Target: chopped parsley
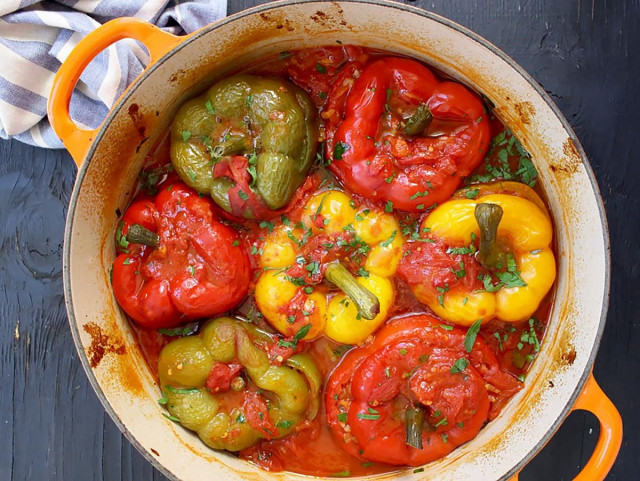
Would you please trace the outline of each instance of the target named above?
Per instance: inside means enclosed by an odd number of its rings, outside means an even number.
[[[280,340],[278,343],[279,346],[284,347],[289,347],[295,349],[297,346],[298,342],[306,336],[312,327],[311,323],[306,325],[301,327],[295,335],[292,341],[288,341]]]
[[[318,261],[314,261],[309,263],[305,266],[305,268],[309,273],[310,275],[314,275],[318,273],[320,265]]]
[[[462,358],[458,358],[454,363],[450,369],[450,372],[453,374],[463,372],[468,367],[469,363],[468,359]]]
[[[344,153],[348,151],[350,148],[349,144],[342,142],[337,142],[334,148],[333,157],[334,160],[342,160]]]
[[[116,242],[118,245],[123,251],[123,252],[128,253],[127,249],[129,245],[129,243],[125,234],[123,234],[124,222],[125,221],[120,221],[120,222],[116,231]]]
[[[294,424],[292,421],[286,420],[282,420],[276,424],[276,427],[284,429],[288,429]]]
[[[448,421],[446,417],[444,417],[435,424],[435,427],[444,426],[448,425]]]
[[[172,415],[166,413],[162,413],[163,416],[170,420],[174,422],[180,422],[180,419]]]
[[[462,260],[459,263],[459,270],[453,269],[455,268],[450,267],[451,272],[455,275],[457,279],[464,277],[466,274],[464,263]]]
[[[478,195],[480,191],[476,188],[477,189],[470,189],[465,192],[465,197],[469,199],[475,199]]]
[[[166,329],[164,328],[158,329],[158,332],[164,335],[171,336],[185,336],[190,335],[197,331],[198,323],[192,323],[179,328]]]
[[[380,417],[380,415],[378,414],[362,413],[358,413],[357,416],[359,419],[368,420],[378,420]]]
[[[535,318],[530,318],[528,322],[529,326],[528,330],[523,332],[520,339],[521,343],[525,343],[529,344],[533,346],[533,351],[538,353],[540,348],[540,344],[535,328]]]
[[[391,235],[388,239],[380,243],[380,246],[384,247],[388,247],[393,241],[398,231],[394,230]]]
[[[410,195],[410,200],[414,200],[419,197],[423,197],[429,195],[430,192],[428,191],[424,191],[422,192],[417,192],[411,196]]]
[[[436,290],[440,293],[437,297],[439,303],[443,308],[444,306],[444,294],[449,291],[449,287],[448,283],[443,287],[436,286]]]
[[[261,221],[259,225],[260,228],[267,228],[268,232],[270,233],[272,232],[274,228],[274,224],[272,222],[266,221]]]
[[[349,470],[345,470],[345,471],[334,473],[329,476],[333,477],[350,477],[351,475],[351,474]]]
[[[362,267],[360,267],[357,273],[360,277],[368,278],[370,274],[368,273],[370,272],[366,270]]]
[[[473,323],[469,328],[466,334],[464,343],[466,352],[470,353],[472,350],[481,326],[482,320],[483,319],[479,319]]]
[[[256,184],[258,176],[257,175],[257,170],[255,165],[250,164],[246,169],[249,174],[250,174],[251,178],[250,187],[254,187]]]
[[[166,389],[175,394],[189,394],[197,392],[199,392],[199,388],[175,388],[171,386],[167,385]]]
[[[207,100],[205,104],[205,106],[209,114],[213,115],[215,114],[215,110],[212,105],[211,100]]]
[[[191,131],[187,130],[183,130],[181,133],[183,141],[186,142],[192,137],[192,135]]]
[[[484,173],[477,174],[467,180],[471,183],[479,182],[484,183],[497,179],[521,181],[533,188],[536,184],[538,173],[531,160],[530,156],[523,148],[511,131],[507,129],[494,137],[491,141],[489,150],[485,158]],[[517,167],[514,169],[511,167],[517,158]]]

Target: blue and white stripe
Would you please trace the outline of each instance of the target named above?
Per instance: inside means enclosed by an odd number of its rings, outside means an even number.
[[[174,34],[189,33],[226,15],[226,0],[65,0],[49,1],[27,0],[0,0],[0,137],[17,139],[30,144],[48,148],[63,148],[62,144],[53,131],[46,117],[46,105],[55,73],[77,43],[87,34],[102,24],[116,17],[131,16],[151,22]],[[148,60],[146,51],[135,41],[125,40],[115,44],[97,56],[84,71],[73,95],[70,108],[72,118],[80,127],[95,128],[100,124],[115,101],[125,89],[141,72]]]

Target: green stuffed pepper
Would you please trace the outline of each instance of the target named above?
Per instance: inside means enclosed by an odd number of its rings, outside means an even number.
[[[318,130],[313,104],[305,92],[285,80],[247,75],[236,75],[218,82],[202,95],[187,102],[180,108],[172,125],[171,140],[171,158],[175,169],[183,181],[201,193],[211,195],[215,202],[227,212],[239,218],[262,219],[274,217],[278,210],[287,205],[304,180],[314,158],[318,140]]]
[[[314,419],[318,410],[321,375],[308,354],[296,354],[280,363],[270,359],[267,350],[277,340],[249,323],[226,317],[220,317],[206,322],[198,334],[173,341],[163,348],[158,363],[160,381],[164,396],[162,400],[170,413],[169,418],[196,432],[210,448],[237,451],[251,446],[261,439],[275,439],[293,432],[300,423]]]

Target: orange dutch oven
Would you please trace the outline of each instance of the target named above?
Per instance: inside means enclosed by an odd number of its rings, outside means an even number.
[[[309,479],[299,474],[266,472],[227,453],[211,451],[194,435],[160,415],[159,388],[110,289],[109,270],[115,254],[113,232],[120,213],[125,210],[146,154],[164,133],[182,102],[225,74],[266,55],[286,50],[334,44],[335,40],[390,51],[425,61],[483,94],[495,104],[495,112],[532,155],[556,225],[558,272],[555,300],[540,353],[529,372],[524,390],[515,395],[497,419],[488,424],[474,439],[415,474],[412,469],[380,475],[375,479],[484,480],[517,479],[517,473],[548,441],[571,410],[582,409],[596,414],[602,428],[595,452],[576,480],[603,480],[613,464],[621,444],[622,426],[620,415],[590,374],[605,322],[608,299],[610,262],[606,217],[596,181],[574,132],[542,88],[512,60],[484,39],[447,19],[407,5],[377,0],[328,2],[316,1],[275,2],[236,14],[185,37],[176,37],[144,22],[130,18],[115,19],[96,30],[79,43],[57,73],[49,103],[49,119],[80,168],[68,211],[64,252],[64,288],[71,329],[84,368],[104,407],[135,447],[156,467],[171,479]],[[151,56],[150,64],[116,103],[104,123],[95,130],[80,129],[68,115],[71,94],[84,68],[101,51],[124,37],[144,43]]]

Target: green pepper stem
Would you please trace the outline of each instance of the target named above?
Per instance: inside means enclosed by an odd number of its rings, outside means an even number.
[[[423,427],[425,418],[425,414],[423,409],[414,406],[406,410],[405,415],[406,438],[405,443],[417,449],[423,449],[422,436]]]
[[[247,142],[245,136],[241,135],[230,135],[227,139],[217,144],[213,149],[213,155],[217,157],[222,157],[241,153],[247,150],[248,148]]]
[[[476,205],[474,214],[480,230],[479,248],[477,258],[481,265],[488,269],[503,267],[505,264],[504,254],[500,249],[497,242],[497,235],[498,227],[503,215],[503,210],[498,204],[482,203]]]
[[[370,320],[374,319],[380,313],[380,304],[378,298],[369,290],[357,281],[355,277],[348,271],[344,265],[338,261],[328,264],[325,274],[325,278],[341,289],[351,300],[355,304],[359,314],[365,319]]]
[[[129,243],[140,244],[146,245],[154,248],[158,247],[160,240],[159,236],[148,229],[139,224],[132,224],[129,228],[126,237]]]
[[[422,134],[429,126],[433,120],[433,116],[430,110],[426,104],[421,104],[410,118],[409,117],[405,124],[404,129],[405,134],[409,136],[414,136]]]

